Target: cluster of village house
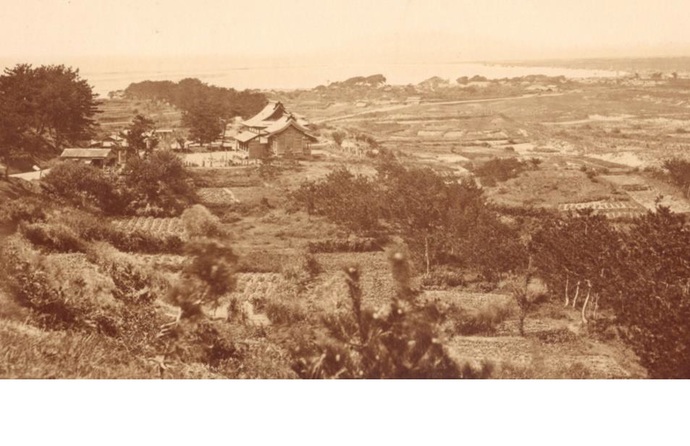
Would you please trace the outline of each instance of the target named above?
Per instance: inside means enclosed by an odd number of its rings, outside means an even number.
[[[309,124],[304,118],[286,110],[280,101],[271,101],[255,116],[240,123],[239,131],[225,140],[216,143],[215,147],[242,151],[248,159],[261,159],[271,157],[309,158],[311,154],[311,145],[318,140],[313,134]],[[123,164],[127,143],[126,138],[117,134],[113,134],[100,141],[94,141],[89,148],[65,148],[60,156],[64,160],[80,162],[102,167],[111,167]],[[158,140],[157,148],[176,150],[184,149],[177,137],[177,132],[172,129],[156,129],[149,137]]]

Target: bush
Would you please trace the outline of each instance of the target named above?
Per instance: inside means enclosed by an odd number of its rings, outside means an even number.
[[[301,292],[306,291],[309,285],[322,271],[321,266],[315,257],[310,253],[306,253],[299,256],[299,258],[295,261],[290,261],[286,262],[282,269],[282,273],[286,280],[296,286],[298,293]]]
[[[96,209],[111,215],[121,214],[124,210],[128,199],[119,187],[115,178],[101,169],[86,164],[70,162],[66,162],[57,165],[43,178],[42,185],[49,195],[63,199],[78,207],[86,209]]]
[[[398,287],[397,294],[388,307],[377,312],[362,306],[362,291],[360,283],[360,272],[355,266],[344,269],[352,306],[351,311],[335,313],[325,318],[324,324],[329,336],[315,342],[303,342],[293,350],[293,370],[302,378],[450,378],[488,377],[490,369],[475,370],[469,367],[461,367],[453,361],[439,339],[439,323],[443,316],[436,306],[419,302],[416,298],[417,293],[411,289],[409,283],[411,276],[410,264],[404,254],[398,251],[390,253],[392,272]]]
[[[514,312],[512,306],[504,302],[491,302],[478,309],[469,311],[463,309],[457,310],[456,320],[454,326],[456,332],[462,335],[489,335],[495,333],[497,326],[512,316]]]
[[[166,284],[153,270],[153,269],[136,258],[118,251],[106,243],[99,242],[90,246],[87,253],[88,260],[99,267],[100,271],[111,278],[115,286],[114,297],[125,304],[132,305],[150,304],[163,294]]]
[[[275,324],[284,325],[291,325],[308,319],[308,313],[304,305],[297,301],[288,301],[276,299],[270,299],[264,303],[263,310],[270,321]]]
[[[526,164],[520,161],[516,158],[494,158],[484,163],[480,166],[475,168],[474,172],[485,184],[498,182],[503,182],[520,175],[520,173],[526,169]]]
[[[331,135],[335,143],[339,146],[341,146],[346,136],[346,133],[342,131],[334,131]]]
[[[464,276],[461,272],[449,270],[433,270],[428,274],[422,275],[422,285],[425,287],[436,287],[443,288],[463,286],[467,285]]]
[[[374,238],[349,238],[347,239],[330,239],[312,242],[308,242],[308,250],[312,253],[325,253],[348,252],[366,252],[383,251],[382,247],[378,240]]]
[[[3,202],[0,206],[0,226],[5,225],[16,227],[20,222],[31,223],[44,221],[47,216],[47,211],[50,207],[49,203],[36,197],[25,197]]]
[[[184,211],[181,216],[184,227],[187,234],[190,238],[201,237],[222,237],[226,235],[219,219],[203,206],[197,204]]]
[[[114,285],[112,281],[80,258],[45,256],[35,251],[21,238],[13,237],[2,251],[2,274],[11,294],[18,303],[35,311],[42,326],[55,329],[63,329],[74,328],[97,331],[112,336],[119,334],[118,315],[121,304],[113,297]]]
[[[155,151],[145,159],[133,158],[128,162],[124,172],[124,179],[131,192],[132,200],[129,204],[129,211],[139,215],[162,216],[175,216],[179,214],[197,199],[194,189],[192,178],[179,157],[170,151]]]
[[[31,224],[21,224],[19,228],[20,232],[33,244],[49,251],[66,253],[73,252],[85,252],[86,246],[86,242],[77,234],[73,228],[62,223],[35,223]]]

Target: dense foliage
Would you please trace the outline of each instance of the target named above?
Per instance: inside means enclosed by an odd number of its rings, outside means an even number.
[[[527,254],[516,229],[501,221],[497,213],[486,203],[481,189],[471,180],[460,181],[437,173],[428,168],[406,167],[394,161],[385,161],[378,166],[376,176],[370,177],[354,174],[345,169],[335,170],[321,180],[305,182],[292,196],[294,202],[311,214],[322,215],[358,233],[379,233],[386,230],[401,236],[409,246],[416,261],[425,265],[427,275],[434,264],[453,264],[459,266],[476,266],[488,279],[500,274],[526,267]]]
[[[155,127],[154,121],[139,114],[134,117],[132,121],[125,131],[125,137],[127,144],[128,157],[139,157],[143,153],[150,154],[159,142],[153,136],[153,131]]]
[[[499,182],[503,182],[516,177],[527,168],[527,163],[521,161],[516,158],[494,158],[477,166],[473,169],[473,173],[481,179],[483,184],[488,186],[492,186]]]
[[[170,151],[155,151],[145,159],[133,158],[127,164],[124,171],[124,182],[131,192],[131,200],[129,207],[134,212],[146,215],[163,216],[179,215],[183,210],[195,200],[195,193],[190,175],[179,157]]]
[[[8,68],[0,78],[0,157],[6,165],[9,160],[36,155],[45,152],[52,152],[67,145],[75,145],[90,138],[93,133],[95,125],[94,117],[97,112],[98,103],[90,85],[79,76],[79,71],[60,65],[54,65],[34,67],[27,64],[21,64],[12,68]]]
[[[83,209],[95,210],[110,215],[176,216],[181,214],[184,209],[195,201],[196,197],[192,180],[189,173],[178,156],[170,151],[155,151],[145,158],[130,157],[121,175],[110,173],[86,164],[66,162],[58,165],[49,172],[43,180],[43,189],[49,196]]]
[[[187,78],[176,83],[169,81],[147,81],[130,84],[124,92],[128,98],[165,101],[183,111],[182,121],[184,125],[190,129],[190,138],[202,144],[216,140],[221,134],[227,121],[236,116],[247,118],[257,113],[265,106],[267,99],[263,93],[248,90],[240,91],[230,88],[226,88],[208,85],[197,79]]]
[[[686,342],[690,337],[690,241],[690,231],[683,216],[674,214],[667,208],[659,207],[656,211],[636,220],[628,227],[615,227],[603,217],[585,211],[566,218],[548,221],[533,237],[531,246],[535,269],[547,284],[552,294],[563,294],[566,306],[581,297],[583,323],[587,321],[599,307],[613,309],[618,324],[623,327],[622,336],[633,347],[652,378],[686,378],[690,376],[690,350]]]

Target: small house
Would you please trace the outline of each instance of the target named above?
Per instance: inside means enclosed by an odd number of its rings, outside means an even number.
[[[118,162],[118,156],[113,149],[107,148],[65,148],[59,157],[63,160],[83,163],[99,167],[108,167],[115,166]]]

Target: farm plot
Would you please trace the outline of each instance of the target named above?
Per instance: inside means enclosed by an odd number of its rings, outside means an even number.
[[[338,292],[333,294],[345,299],[348,298],[347,290],[343,268],[353,265],[359,267],[364,300],[368,305],[379,306],[388,303],[395,294],[395,284],[391,274],[391,268],[385,252],[368,252],[366,253],[333,253],[315,254],[315,258],[321,266],[323,271],[321,284],[331,282],[338,286]]]
[[[237,285],[233,294],[239,297],[243,300],[247,300],[262,299],[277,293],[279,288],[287,283],[282,274],[276,273],[237,273]]]
[[[628,195],[647,210],[654,211],[658,205],[669,207],[673,212],[680,213],[690,213],[690,205],[687,200],[662,193],[653,188],[652,189],[641,191],[627,191]]]
[[[197,189],[197,194],[203,204],[216,205],[226,205],[240,203],[231,189],[218,187],[216,188],[210,187],[208,188],[201,188]]]
[[[422,296],[427,300],[455,306],[465,309],[478,309],[492,303],[501,304],[507,304],[512,302],[511,296],[503,294],[477,293],[456,291],[434,290],[426,290]]]
[[[560,204],[558,207],[559,211],[568,212],[586,209],[592,209],[595,214],[600,214],[610,218],[633,218],[642,214],[646,211],[645,208],[632,201],[593,201],[595,202],[570,203]]]
[[[510,337],[506,336],[498,337],[486,337],[456,336],[449,341],[448,346],[450,355],[457,361],[461,363],[467,362],[475,367],[479,366],[482,361],[490,361],[496,363],[501,363],[505,362],[524,367],[531,365],[533,363],[535,354],[535,348],[532,342],[528,339],[521,337]]]
[[[146,217],[136,217],[131,219],[115,220],[113,221],[113,225],[118,228],[127,231],[141,231],[161,235],[177,235],[181,237],[185,236],[185,232],[183,224],[179,217],[168,218]]]

